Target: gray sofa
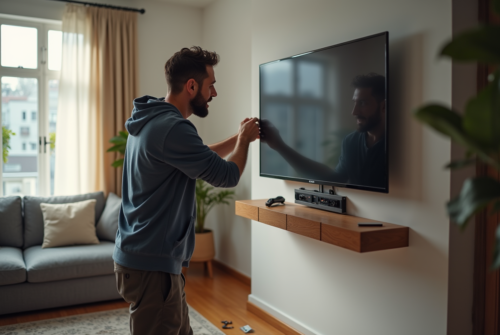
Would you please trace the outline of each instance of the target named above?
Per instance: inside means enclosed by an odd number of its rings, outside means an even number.
[[[81,195],[56,197],[0,197],[0,315],[26,311],[117,299],[121,298],[116,289],[112,257],[115,241],[104,240],[97,234],[100,240],[100,244],[72,246],[42,249],[44,224],[40,203],[62,204],[92,199],[96,199],[95,218],[97,224],[105,208],[105,198],[102,192]]]

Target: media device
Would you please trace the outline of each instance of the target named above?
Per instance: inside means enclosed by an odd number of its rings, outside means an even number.
[[[387,193],[388,189],[388,55],[388,31],[373,35],[280,59],[260,65],[260,124],[261,130],[260,153],[260,176],[303,182],[311,184],[335,186]],[[328,199],[330,205],[334,200]],[[343,209],[328,205],[332,208]]]
[[[318,190],[306,190],[304,187],[299,189],[295,189],[295,202],[300,204],[315,208],[325,210],[342,214],[346,214],[346,197],[342,196],[333,193],[325,193]]]

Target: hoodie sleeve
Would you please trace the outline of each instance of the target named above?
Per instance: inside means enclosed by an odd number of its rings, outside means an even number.
[[[223,159],[203,143],[197,132],[195,127],[187,120],[181,120],[168,132],[163,145],[164,151],[164,162],[180,170],[190,178],[195,179],[201,179],[216,187],[234,187],[238,184],[240,176],[239,170],[237,166],[234,162],[228,162]]]

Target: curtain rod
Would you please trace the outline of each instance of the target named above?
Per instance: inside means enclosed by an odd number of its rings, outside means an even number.
[[[64,2],[80,4],[88,6],[102,7],[105,8],[121,10],[137,12],[141,14],[145,14],[145,9],[139,9],[127,7],[121,7],[112,5],[95,3],[84,2],[72,0],[49,0],[52,1]]]

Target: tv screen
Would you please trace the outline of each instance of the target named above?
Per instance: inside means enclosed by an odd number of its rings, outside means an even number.
[[[260,153],[260,176],[305,182],[323,185],[339,186],[388,193],[388,91],[388,32],[378,34],[277,60],[260,65],[260,116],[261,130]]]

